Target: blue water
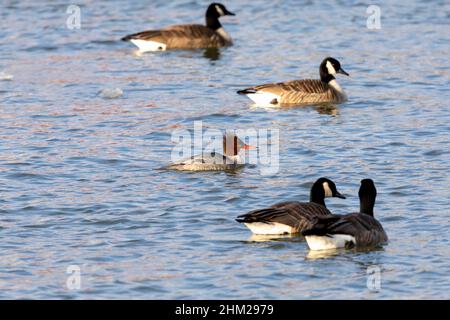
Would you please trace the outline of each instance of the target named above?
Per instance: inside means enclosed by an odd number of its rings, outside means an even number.
[[[206,1],[77,1],[81,9],[81,29],[69,30],[66,25],[68,1],[52,1],[3,1],[0,7],[0,71],[14,78],[0,80],[0,298],[47,298],[221,299],[226,298],[272,299],[365,299],[450,298],[449,235],[450,192],[449,97],[450,7],[447,1],[378,2],[381,9],[381,30],[369,30],[366,26],[368,3],[357,1],[276,1],[257,0],[244,4],[240,1],[225,1],[227,8],[238,15],[221,19],[236,44],[215,54],[199,50],[137,55],[133,45],[118,40],[126,34],[176,23],[202,22]],[[341,251],[328,255],[312,255],[301,237],[255,240],[248,229],[233,220],[237,215],[284,200],[307,201],[311,183],[322,175],[331,178],[348,200],[327,199],[327,205],[334,213],[350,213],[358,208],[357,192],[361,178],[373,178],[379,191],[374,215],[382,222],[391,240],[386,247],[371,251]],[[185,173],[156,170],[169,163],[174,145],[170,138],[175,129],[193,130],[194,121],[201,121],[205,129],[278,129],[280,133],[279,171],[273,175],[262,175],[258,164],[233,173]],[[338,59],[351,77],[337,78],[350,100],[336,107],[258,108],[234,91],[254,84],[304,78],[317,78],[319,62],[328,54]],[[80,288],[67,286],[69,267],[75,265],[80,272]],[[381,286],[374,289],[367,285],[370,267],[378,270]],[[123,95],[113,100],[103,97],[102,89],[122,89]]]

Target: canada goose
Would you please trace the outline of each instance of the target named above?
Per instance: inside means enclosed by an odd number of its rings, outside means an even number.
[[[314,225],[310,228],[302,232],[305,237],[309,247],[312,250],[322,250],[342,248],[361,247],[372,247],[387,242],[388,238],[381,224],[373,217],[373,210],[377,192],[374,183],[371,179],[365,179],[361,181],[361,186],[359,190],[360,206],[360,212],[341,216],[339,215],[334,215],[327,217],[318,217]]]
[[[310,192],[310,203],[303,203],[294,201],[278,203],[268,208],[255,210],[243,215],[237,217],[236,222],[243,223],[255,234],[291,234],[300,232],[311,227],[315,216],[324,217],[332,214],[327,208],[324,201],[325,197],[336,197],[344,199],[346,198],[338,192],[334,182],[326,178],[319,178],[313,185]]]
[[[246,95],[257,104],[263,105],[274,104],[306,104],[329,103],[341,103],[347,100],[347,96],[336,80],[334,76],[339,73],[349,76],[349,74],[343,70],[338,60],[327,56],[322,62],[319,69],[320,73],[320,80],[296,80],[285,82],[268,84],[247,88],[236,93]]]
[[[189,49],[219,47],[227,46],[232,44],[232,39],[224,29],[219,21],[219,17],[227,15],[235,16],[235,14],[227,10],[224,5],[217,3],[211,3],[206,12],[206,26],[198,24],[174,25],[158,30],[151,30],[129,35],[122,38],[123,41],[130,41],[138,47],[141,52],[156,51],[164,51],[170,49]]]
[[[227,132],[223,137],[223,154],[216,152],[204,152],[201,154],[193,156],[190,158],[175,162],[166,167],[166,169],[171,169],[183,171],[225,171],[238,169],[244,166],[244,163],[239,154],[242,149],[249,150],[256,148],[246,144],[233,133]]]

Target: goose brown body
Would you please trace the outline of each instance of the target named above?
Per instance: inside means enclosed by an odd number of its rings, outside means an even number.
[[[311,79],[299,80],[295,80],[284,82],[272,83],[255,86],[244,89],[237,92],[239,94],[246,95],[257,104],[288,105],[292,105],[328,103],[341,103],[347,101],[347,96],[334,78],[337,73],[348,75],[341,67],[340,62],[331,57],[326,57],[319,66],[320,80]]]
[[[154,41],[166,45],[165,49],[189,49],[215,47],[223,47],[231,44],[231,41],[229,41],[223,37],[218,32],[203,25],[197,24],[190,25],[175,25],[159,30],[154,30],[146,31],[130,35],[124,38],[125,41],[130,40]]]
[[[327,83],[320,80],[310,79],[306,79],[304,80],[296,80],[284,82],[260,85],[248,88],[238,92],[239,94],[245,94],[272,93],[280,98],[276,98],[276,101],[272,101],[272,104],[312,104],[324,102],[342,103],[342,102],[346,101],[346,96],[339,92]]]
[[[173,49],[189,49],[212,48],[218,48],[227,46],[232,44],[232,39],[224,30],[219,20],[220,17],[233,15],[235,14],[227,10],[225,6],[219,3],[211,3],[208,7],[205,15],[206,21],[206,25],[196,24],[187,24],[173,25],[165,28],[140,32],[129,35],[122,38],[123,41],[130,41],[139,48],[141,52],[154,51],[163,51]]]

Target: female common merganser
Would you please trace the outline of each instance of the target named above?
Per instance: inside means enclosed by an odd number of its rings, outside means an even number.
[[[233,133],[226,133],[223,137],[223,154],[216,152],[204,152],[201,154],[193,156],[190,158],[178,161],[168,166],[167,169],[172,169],[184,171],[232,171],[243,167],[245,163],[238,153],[243,149],[248,150],[255,149],[255,147],[246,144]]]

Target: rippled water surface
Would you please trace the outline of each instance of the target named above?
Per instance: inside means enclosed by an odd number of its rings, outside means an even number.
[[[359,1],[280,1],[224,2],[237,16],[221,19],[236,44],[219,52],[185,51],[137,55],[133,46],[118,40],[126,34],[176,23],[202,22],[207,1],[78,1],[81,8],[81,30],[67,29],[67,1],[4,1],[0,3],[0,298],[98,298],[179,299],[234,298],[279,299],[339,298],[362,299],[450,298],[449,236],[450,154],[449,136],[450,126],[449,92],[450,8],[448,1],[410,1],[381,3],[381,30],[369,30],[366,26],[368,3]],[[312,182],[322,175],[333,179],[348,200],[331,199],[326,202],[333,212],[345,213],[357,210],[359,181],[367,176],[375,180],[379,192],[375,212],[391,239],[386,247],[368,252],[343,251],[321,257],[309,253],[305,241],[298,236],[255,242],[248,229],[233,220],[239,214],[283,200],[307,201]],[[196,120],[202,120],[204,128],[224,129],[271,128],[280,129],[279,173],[261,176],[260,165],[249,166],[235,173],[182,173],[156,170],[169,163],[173,146],[171,135],[175,129],[192,130]],[[319,62],[328,55],[338,58],[351,77],[338,77],[350,100],[336,107],[258,108],[234,91],[250,85],[301,78],[317,78]],[[81,290],[69,290],[66,284],[72,264],[81,270]],[[378,291],[368,290],[368,271],[380,269],[381,287]],[[124,94],[113,99],[104,98],[109,95],[120,89]]]

